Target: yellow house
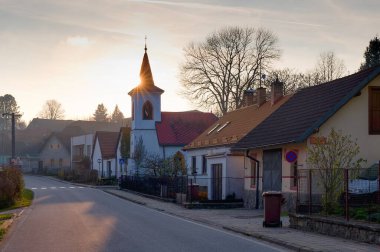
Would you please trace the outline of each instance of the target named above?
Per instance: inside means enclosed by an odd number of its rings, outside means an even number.
[[[307,147],[318,141],[322,141],[330,132],[332,128],[339,130],[346,135],[351,135],[352,139],[356,139],[361,151],[360,156],[367,160],[367,164],[371,165],[379,161],[380,157],[380,67],[375,67],[329,82],[319,85],[302,89],[295,94],[284,104],[238,142],[233,146],[232,150],[247,153],[247,159],[252,156],[259,161],[259,195],[266,191],[282,191],[287,199],[288,209],[294,209],[297,189],[297,182],[296,177],[298,168],[307,169]],[[245,169],[245,188],[247,197],[244,201],[255,201],[256,187],[250,187],[254,169]]]

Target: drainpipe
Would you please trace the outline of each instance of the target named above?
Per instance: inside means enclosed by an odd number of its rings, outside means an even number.
[[[247,157],[251,160],[255,161],[257,163],[256,178],[256,194],[255,209],[258,209],[259,207],[259,177],[260,163],[257,159],[249,155],[249,150],[247,150],[246,153],[246,157]]]

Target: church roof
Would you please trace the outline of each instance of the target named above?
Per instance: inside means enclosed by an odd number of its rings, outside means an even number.
[[[131,95],[141,92],[151,92],[162,93],[165,91],[154,85],[154,82],[152,73],[147,52],[145,47],[145,52],[143,58],[140,71],[140,84],[129,92],[128,94]]]
[[[156,127],[158,139],[160,145],[173,146],[184,146],[188,144],[204,131],[212,124],[218,119],[214,114],[210,113],[206,113],[194,110],[196,111],[174,112],[161,112],[161,122],[156,122]]]

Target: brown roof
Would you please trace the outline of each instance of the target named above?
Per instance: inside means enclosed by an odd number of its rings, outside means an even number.
[[[96,133],[94,141],[98,141],[99,143],[102,158],[105,159],[115,158],[116,156],[117,145],[119,137],[119,132],[112,132],[98,131]],[[95,148],[95,143],[94,146]]]
[[[246,107],[229,112],[222,117],[215,123],[210,126],[210,127],[183,149],[187,150],[189,149],[204,148],[214,146],[223,146],[232,144],[237,142],[266,118],[288,100],[291,96],[284,96],[272,106],[270,100],[260,106],[254,105]]]

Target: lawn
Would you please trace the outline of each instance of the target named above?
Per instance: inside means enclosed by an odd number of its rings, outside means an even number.
[[[1,226],[5,220],[9,219],[13,217],[13,214],[0,214],[0,227],[1,227]],[[1,241],[4,235],[6,230],[2,228],[1,228],[0,229],[0,241]]]

